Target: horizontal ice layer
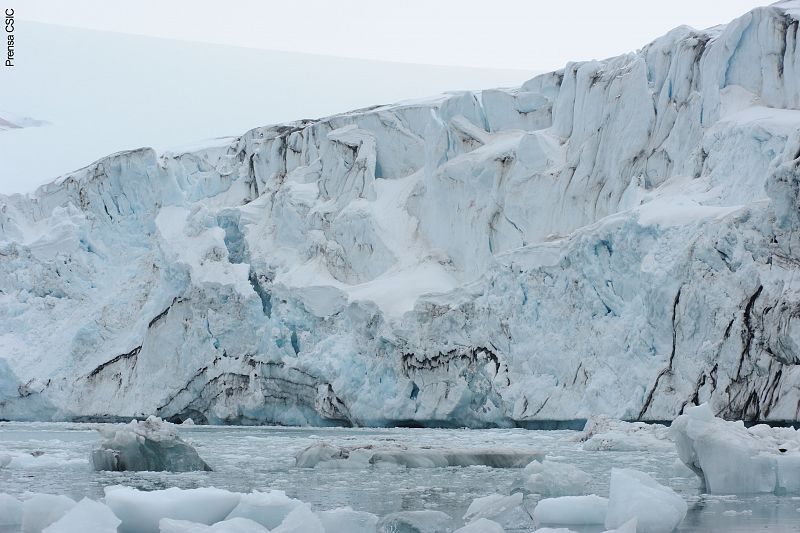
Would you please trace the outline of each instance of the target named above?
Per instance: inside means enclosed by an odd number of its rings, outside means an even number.
[[[773,428],[763,425],[746,428],[742,422],[729,422],[715,417],[710,404],[689,408],[673,422],[671,428],[681,460],[700,476],[709,492],[719,494],[780,493],[800,493],[800,432],[791,428]]]
[[[174,425],[153,416],[144,421],[132,420],[129,424],[111,428],[103,428],[99,430],[104,438],[99,448],[92,451],[92,463],[95,470],[128,471],[162,471],[183,472],[199,470],[204,471],[212,470],[199,456],[194,448],[179,437]]]
[[[229,144],[159,157],[149,148],[114,154],[26,195],[0,198],[0,419],[59,419],[157,416],[176,421],[289,424],[507,426],[586,418],[601,413],[629,420],[668,420],[693,403],[712,401],[729,418],[796,421],[800,389],[800,277],[796,276],[800,246],[800,90],[796,36],[800,4],[791,0],[755,10],[727,25],[701,31],[682,26],[633,53],[601,61],[573,63],[514,89],[461,92],[251,130]]]
[[[341,447],[318,443],[305,448],[296,454],[296,466],[303,468],[311,468],[321,465],[327,468],[362,468],[366,466],[380,464],[389,464],[412,468],[426,468],[481,465],[496,468],[520,468],[535,460],[542,460],[545,454],[532,450],[497,449],[487,450],[433,448],[417,449],[401,447],[380,447],[372,445],[348,447]]]

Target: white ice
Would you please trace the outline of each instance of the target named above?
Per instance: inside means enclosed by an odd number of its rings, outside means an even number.
[[[772,428],[766,425],[758,425],[746,429],[742,421],[732,422],[715,417],[710,403],[688,409],[672,423],[671,429],[681,460],[702,478],[709,492],[719,494],[776,493],[800,493],[800,432],[791,428]]]
[[[579,496],[563,496],[555,498],[546,498],[539,501],[533,511],[533,518],[537,524],[558,524],[571,525],[604,524],[609,504],[609,499],[592,494]]]
[[[605,527],[610,528],[620,528],[633,519],[637,519],[636,533],[671,533],[683,521],[688,509],[686,502],[670,488],[660,484],[647,474],[636,470],[614,468],[611,472],[610,491],[608,503],[608,513],[605,519]]]

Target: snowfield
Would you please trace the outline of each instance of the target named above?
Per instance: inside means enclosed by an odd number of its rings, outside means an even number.
[[[160,155],[147,148],[113,154],[26,195],[0,196],[0,418],[18,420],[76,420],[155,415],[172,420],[239,424],[525,426],[602,414],[630,420],[671,420],[689,405],[708,402],[715,416],[753,420],[799,420],[800,398],[800,144],[800,54],[796,43],[800,2],[793,0],[754,10],[729,24],[702,31],[681,26],[636,52],[602,61],[570,63],[562,70],[535,77],[518,88],[461,92],[254,129],[224,144]]]

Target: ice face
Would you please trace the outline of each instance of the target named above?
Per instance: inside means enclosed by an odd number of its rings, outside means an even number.
[[[497,494],[493,494],[476,499],[472,502],[464,516],[465,522],[472,523],[481,519],[487,519],[500,525],[503,529],[516,530],[530,530],[533,526],[533,521],[523,503],[523,496],[520,492],[508,496]]]
[[[629,522],[636,518],[636,531],[640,533],[671,533],[683,521],[688,509],[686,502],[670,488],[660,484],[645,473],[630,469],[612,469],[608,507],[608,513],[605,519],[605,527],[610,528],[622,528]]]
[[[585,495],[583,496],[565,496],[554,498],[546,498],[539,501],[534,509],[533,518],[537,524],[563,524],[570,525],[603,524],[606,519],[609,503],[609,499],[594,495]]]
[[[42,533],[83,533],[89,531],[93,533],[116,533],[120,521],[106,505],[87,498],[84,498],[70,509],[64,516],[44,529]]]
[[[711,400],[733,418],[794,421],[800,396],[798,242],[800,190],[796,159],[800,142],[800,55],[793,43],[799,4],[791,0],[755,10],[725,26],[699,31],[681,26],[636,52],[602,61],[580,62],[535,78],[516,89],[464,92],[250,130],[227,146],[159,156],[150,148],[118,153],[69,174],[29,195],[0,198],[0,418],[25,420],[157,416],[198,422],[333,425],[509,426],[552,420],[576,420],[602,413],[625,419],[672,420],[687,405]]]
[[[671,428],[681,460],[704,480],[707,490],[712,493],[722,494],[775,493],[800,493],[800,432],[790,428],[773,428],[763,425],[746,428],[742,422],[729,422],[715,417],[709,403],[689,409],[675,420]]]
[[[40,533],[46,528],[57,521],[76,505],[75,501],[63,495],[37,494],[23,502],[22,529],[22,533]]]
[[[163,518],[185,520],[208,525],[224,520],[239,502],[240,494],[213,488],[203,488],[183,490],[174,487],[165,490],[148,492],[125,487],[107,487],[105,493],[105,502],[121,521],[119,528],[120,533],[159,533],[159,521]]]
[[[127,425],[112,429],[102,429],[101,432],[105,438],[99,449],[93,450],[91,458],[94,470],[129,471],[163,471],[182,472],[198,470],[210,471],[211,469],[199,456],[194,448],[185,442],[179,437],[172,424],[166,423],[156,417],[152,416],[142,422],[134,420]]]

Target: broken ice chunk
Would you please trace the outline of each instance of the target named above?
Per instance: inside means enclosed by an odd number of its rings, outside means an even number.
[[[636,533],[671,533],[683,520],[687,512],[687,505],[683,499],[670,488],[662,485],[645,473],[631,469],[615,469],[611,473],[609,504],[605,524],[607,528],[620,528],[635,518],[637,522]]]
[[[520,530],[528,530],[532,528],[533,522],[528,512],[523,506],[523,495],[518,492],[508,496],[493,494],[473,500],[464,516],[465,521],[469,523],[485,518],[497,523],[505,529]]]
[[[547,498],[551,497],[584,495],[588,492],[587,488],[592,478],[584,471],[570,464],[545,460],[543,461],[533,461],[523,469],[521,487],[525,492],[537,494]]]
[[[379,523],[378,528],[378,533],[449,533],[451,530],[452,520],[450,516],[445,513],[438,511],[431,511],[408,511],[392,513],[383,517]]]
[[[84,498],[70,509],[64,516],[44,529],[42,533],[83,533],[87,532],[98,533],[116,533],[120,521],[114,514],[109,507],[99,502],[90,499]]]
[[[174,425],[151,415],[147,420],[140,422],[135,420],[126,425],[118,426],[111,429],[105,428],[97,429],[105,438],[99,449],[92,451],[92,462],[95,470],[127,471],[163,471],[182,472],[199,470],[208,471],[213,470],[200,458],[195,449],[180,438]]]
[[[553,524],[576,525],[602,524],[605,520],[608,507],[608,499],[593,495],[585,495],[583,496],[565,496],[554,498],[549,498],[539,501],[534,510],[533,517],[537,524]]]
[[[708,404],[686,409],[685,414],[676,418],[671,427],[680,459],[703,479],[708,492],[719,494],[776,493],[800,493],[800,432],[790,428],[772,428],[763,424],[746,429],[742,421],[731,422],[716,418]]]
[[[430,448],[378,447],[371,445],[347,447],[338,447],[323,443],[316,443],[296,453],[296,467],[314,467],[323,463],[333,462],[338,468],[362,468],[369,465],[382,464],[391,464],[413,468],[427,468],[457,466],[475,466],[479,465],[497,468],[521,468],[535,460],[542,460],[545,454],[531,450],[519,450],[515,449],[501,450]]]

